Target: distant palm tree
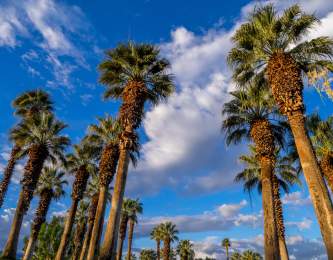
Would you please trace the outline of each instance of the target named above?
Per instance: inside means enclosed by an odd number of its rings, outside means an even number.
[[[301,185],[301,181],[299,179],[297,170],[291,165],[290,161],[288,156],[281,156],[281,154],[277,149],[276,154],[276,159],[273,178],[273,191],[274,207],[277,227],[277,231],[279,242],[280,254],[282,260],[288,259],[288,252],[285,240],[285,230],[283,214],[282,205],[280,197],[280,188],[284,190],[284,192],[289,193],[291,186],[295,184]],[[251,191],[256,187],[259,193],[263,192],[262,191],[261,172],[259,163],[256,156],[256,152],[254,146],[249,146],[250,154],[241,156],[240,161],[246,165],[245,169],[241,172],[236,175],[235,180],[237,182],[244,182],[244,191],[248,192],[251,196]]]
[[[171,222],[166,222],[161,224],[161,231],[164,244],[163,252],[163,256],[164,260],[169,260],[169,259],[171,255],[171,243],[177,240],[178,240],[178,235],[177,237],[178,231],[176,228],[176,225]]]
[[[137,222],[137,216],[138,214],[142,214],[143,210],[143,204],[138,200],[140,199],[135,199],[137,200],[132,200],[132,202],[129,209],[129,222],[128,241],[128,247],[127,258],[129,258],[132,254],[132,244],[134,232],[134,227]]]
[[[251,251],[252,250],[247,250],[243,252],[242,255],[241,260],[261,260],[263,259],[261,255],[259,253]]]
[[[72,260],[78,260],[80,256],[80,254],[82,247],[82,242],[84,238],[86,230],[87,224],[87,213],[89,206],[89,202],[85,201],[86,200],[81,200],[75,216],[75,223],[76,225],[74,235],[74,249],[72,257]]]
[[[40,229],[43,223],[45,222],[47,213],[52,200],[57,200],[65,194],[64,187],[68,182],[64,178],[65,173],[54,166],[47,166],[43,168],[41,176],[38,181],[36,193],[40,196],[39,204],[36,210],[36,215],[33,221],[31,229],[31,233],[26,250],[24,255],[23,260],[30,260],[34,251]]]
[[[307,118],[307,127],[312,135],[311,140],[315,150],[321,168],[324,176],[332,192],[333,192],[333,118],[332,116],[323,121],[317,113],[313,114]]]
[[[41,90],[35,90],[31,91],[25,92],[16,98],[13,102],[13,106],[15,110],[15,115],[19,116],[22,120],[40,112],[50,112],[53,110],[52,103],[48,94]],[[15,166],[18,159],[17,155],[18,155],[20,151],[20,147],[15,142],[11,136],[10,140],[14,141],[14,147],[13,147],[6,167],[4,171],[4,175],[2,180],[0,184],[0,207],[1,209],[10,181],[11,177],[12,177]]]
[[[279,248],[277,236],[275,213],[274,214],[273,187],[273,177],[275,158],[275,152],[276,146],[281,144],[284,140],[284,135],[285,129],[280,122],[281,119],[270,94],[263,85],[254,85],[244,90],[240,90],[231,92],[233,99],[225,104],[222,112],[225,117],[222,127],[226,132],[226,138],[227,144],[233,143],[237,144],[244,139],[250,140],[254,142],[258,160],[260,165],[262,180],[262,200],[264,215],[264,236],[266,259],[279,259]]]
[[[101,157],[99,165],[99,178],[100,188],[95,220],[94,221],[92,235],[88,252],[88,259],[94,259],[95,255],[97,255],[97,251],[99,248],[99,244],[102,231],[106,203],[109,186],[113,179],[117,167],[119,156],[119,135],[122,129],[118,121],[108,115],[104,118],[98,118],[99,124],[89,126],[89,134],[86,139],[92,144],[101,149]],[[136,159],[135,152],[138,151],[138,144],[135,142],[133,146],[135,151],[130,153],[130,157],[133,163],[136,164]]]
[[[178,255],[179,255],[181,260],[194,260],[195,253],[193,249],[193,244],[189,241],[191,240],[181,240],[178,245],[176,250],[177,250]]]
[[[23,218],[29,208],[40,175],[43,167],[46,160],[57,161],[57,160],[64,161],[63,153],[69,142],[68,138],[60,135],[61,131],[67,126],[56,119],[52,114],[48,113],[42,112],[19,123],[18,126],[13,129],[11,134],[13,139],[20,146],[20,156],[28,155],[28,160],[24,169],[24,174],[21,181],[22,187],[11,228],[2,256],[8,258],[16,256],[17,247],[20,229],[22,224]]]
[[[97,153],[95,148],[89,144],[85,142],[81,142],[80,144],[74,146],[74,152],[67,157],[68,163],[68,167],[71,172],[75,174],[75,179],[73,184],[72,193],[72,204],[67,216],[63,234],[62,235],[61,242],[56,255],[56,260],[63,260],[65,252],[74,222],[76,211],[79,203],[83,197],[87,184],[90,175],[97,173],[96,159]]]
[[[305,126],[303,94],[303,75],[314,70],[324,70],[333,71],[333,39],[326,37],[318,37],[309,41],[305,40],[311,28],[319,23],[319,19],[312,14],[305,14],[298,5],[294,5],[284,10],[281,14],[270,4],[256,9],[248,16],[248,21],[239,27],[233,37],[234,47],[228,55],[228,61],[234,70],[233,77],[237,83],[243,87],[249,82],[260,81],[267,79],[276,103],[279,107],[282,114],[287,116],[295,141],[300,160],[321,230],[328,254],[328,258],[333,259],[333,209],[327,188],[321,176],[321,172],[308,135]],[[265,259],[277,259],[266,252]]]
[[[229,247],[231,247],[231,243],[229,239],[228,238],[224,238],[226,239],[223,239],[222,243],[222,247],[224,247],[226,251],[226,254],[227,260],[229,260]]]
[[[99,68],[101,72],[100,82],[108,86],[105,95],[106,98],[114,98],[122,100],[119,116],[123,131],[120,137],[120,150],[119,161],[111,209],[103,243],[100,255],[100,260],[105,260],[115,256],[116,246],[119,227],[121,207],[124,194],[129,163],[129,159],[130,151],[133,151],[133,144],[138,139],[135,130],[140,126],[144,113],[144,106],[147,101],[153,104],[157,104],[161,100],[165,99],[174,91],[174,85],[172,81],[172,77],[167,73],[170,66],[168,61],[159,57],[159,50],[155,46],[148,44],[142,44],[128,43],[119,45],[114,49],[108,51],[106,59],[100,64]]]
[[[119,231],[118,245],[117,254],[116,260],[121,260],[122,258],[123,245],[126,235],[128,224],[129,217],[132,200],[130,199],[124,198],[122,207],[121,218],[120,226]]]
[[[242,260],[242,256],[239,252],[235,252],[231,255],[230,260]]]
[[[154,250],[150,249],[144,249],[142,250],[141,250],[139,259],[142,260],[156,260],[157,258],[156,252]]]
[[[151,235],[151,239],[155,240],[156,242],[156,248],[157,260],[160,260],[160,244],[163,239],[161,228],[161,225],[157,225],[159,226],[154,227],[150,235]]]
[[[80,260],[85,260],[87,255],[88,250],[90,241],[92,234],[95,217],[98,204],[99,194],[100,191],[99,178],[98,176],[93,174],[87,186],[86,195],[87,199],[91,200],[90,201],[88,212],[87,229],[80,256]],[[109,191],[107,191],[107,195],[108,201],[110,201],[111,195]]]

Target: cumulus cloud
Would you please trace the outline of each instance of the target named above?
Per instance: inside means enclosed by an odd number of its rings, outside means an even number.
[[[311,200],[309,196],[307,197],[303,197],[303,194],[299,191],[295,191],[297,192],[288,193],[290,194],[285,194],[283,198],[282,199],[282,203],[286,205],[296,206],[309,205],[311,204]]]
[[[307,229],[310,229],[312,225],[313,221],[312,220],[307,218],[303,218],[303,220],[301,221],[288,221],[284,224],[287,226],[293,226],[297,227],[300,231]]]

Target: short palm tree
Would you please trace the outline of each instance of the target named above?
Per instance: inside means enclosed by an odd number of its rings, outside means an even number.
[[[99,124],[97,125],[91,125],[89,128],[89,134],[86,139],[89,142],[101,149],[101,158],[99,164],[99,183],[100,183],[98,203],[96,211],[96,216],[94,221],[92,235],[89,246],[88,255],[88,259],[93,259],[96,254],[96,251],[99,247],[99,243],[102,230],[109,185],[112,181],[116,171],[119,157],[119,135],[122,129],[118,120],[114,119],[108,115],[104,118],[98,118]],[[134,164],[136,160],[133,152],[129,154]],[[138,150],[136,142],[134,145],[136,152]]]
[[[121,218],[120,226],[119,231],[118,245],[117,254],[116,260],[121,260],[122,258],[123,245],[126,235],[128,225],[130,210],[132,206],[132,200],[130,199],[124,198],[122,207]]]
[[[67,126],[56,119],[52,114],[48,113],[42,112],[21,122],[18,126],[13,129],[11,134],[13,139],[20,146],[20,156],[28,155],[28,159],[24,169],[24,173],[21,182],[22,186],[22,190],[20,194],[8,239],[2,254],[3,257],[16,257],[17,245],[18,244],[19,232],[22,224],[23,218],[29,208],[40,175],[46,160],[57,161],[64,161],[63,153],[69,142],[68,138],[60,135],[62,130]]]
[[[40,197],[39,205],[36,210],[36,215],[33,221],[31,229],[31,233],[26,250],[24,255],[23,260],[30,260],[33,253],[35,246],[41,226],[45,222],[47,213],[52,200],[57,200],[65,194],[64,187],[68,182],[64,178],[65,173],[62,171],[57,169],[56,166],[45,166],[39,179],[36,192]]]
[[[78,260],[80,256],[81,248],[82,250],[82,242],[84,238],[86,232],[87,222],[87,217],[88,219],[87,213],[89,206],[89,202],[85,201],[86,200],[81,200],[75,216],[75,230],[73,240],[74,238],[74,248],[72,256],[72,260]]]
[[[193,245],[190,240],[180,240],[176,250],[178,254],[179,255],[181,260],[194,260],[195,253],[193,247]]]
[[[231,247],[231,243],[229,239],[227,238],[226,238],[222,240],[222,247],[223,247],[225,248],[227,260],[229,260],[229,248]]]
[[[263,259],[261,255],[259,253],[249,250],[247,250],[243,252],[242,255],[241,260],[261,260]]]
[[[134,232],[134,227],[137,222],[137,216],[138,214],[142,214],[143,210],[143,204],[138,200],[140,199],[134,199],[136,200],[132,200],[129,213],[129,222],[128,241],[128,247],[127,258],[129,258],[132,254],[132,244]]]
[[[23,120],[39,112],[45,111],[45,112],[49,111],[50,112],[53,110],[51,101],[49,95],[45,92],[41,90],[35,90],[31,91],[25,92],[16,98],[13,102],[13,106],[15,110],[15,115],[19,116]],[[11,151],[10,157],[8,161],[7,165],[4,171],[4,176],[0,184],[0,207],[1,209],[10,181],[11,177],[12,177],[15,166],[18,159],[17,156],[20,152],[20,148],[15,142],[11,136],[11,141],[14,141],[14,146]]]
[[[288,251],[286,246],[285,237],[285,230],[283,214],[282,205],[280,197],[280,187],[284,192],[289,193],[290,187],[296,184],[301,185],[301,181],[299,180],[297,171],[290,163],[289,157],[285,156],[281,156],[281,154],[277,149],[276,154],[276,159],[274,171],[273,182],[273,192],[274,206],[277,228],[277,233],[279,241],[280,254],[282,260],[288,259]],[[235,180],[237,182],[244,182],[244,190],[250,194],[253,189],[256,188],[260,194],[262,190],[261,174],[260,165],[257,160],[255,148],[253,146],[249,146],[250,154],[241,156],[240,159],[241,162],[246,165],[245,169],[236,175]]]
[[[282,114],[287,116],[292,131],[302,167],[316,213],[329,258],[333,258],[333,209],[326,185],[321,177],[321,171],[319,166],[308,135],[305,126],[303,95],[303,75],[310,71],[327,69],[333,72],[333,63],[331,59],[333,55],[333,40],[328,37],[319,37],[308,41],[304,40],[310,31],[319,21],[314,15],[304,13],[298,5],[292,5],[280,15],[272,4],[255,9],[250,15],[248,21],[238,29],[233,37],[234,47],[229,53],[228,60],[234,70],[233,77],[237,83],[242,86],[252,81],[262,81],[266,77],[275,100],[279,107]],[[267,255],[267,259],[275,259]]]
[[[150,249],[144,249],[142,250],[141,250],[139,259],[142,260],[155,260],[157,259],[156,252],[154,250]]]
[[[105,98],[112,98],[121,99],[122,103],[119,114],[119,119],[123,129],[120,139],[120,153],[117,173],[112,201],[112,205],[106,229],[105,236],[100,255],[101,260],[109,259],[115,252],[120,218],[121,207],[124,194],[129,163],[129,157],[130,151],[133,151],[133,144],[137,138],[135,131],[140,125],[144,114],[144,106],[146,102],[156,104],[165,99],[173,92],[174,88],[172,77],[168,74],[169,64],[167,60],[160,58],[158,48],[149,44],[142,44],[128,43],[126,44],[121,44],[106,53],[106,59],[100,64],[99,68],[101,72],[100,82],[106,85],[107,89],[105,93]]]
[[[260,165],[262,180],[262,201],[264,213],[264,230],[265,250],[267,259],[279,259],[279,250],[277,236],[276,224],[273,203],[273,175],[275,159],[275,150],[277,145],[280,145],[283,140],[284,127],[279,123],[280,117],[269,92],[263,86],[257,85],[253,85],[247,89],[231,92],[232,100],[224,104],[222,114],[226,117],[223,122],[222,128],[226,133],[226,140],[228,145],[231,143],[237,144],[244,139],[250,140],[254,142],[258,160]]]
[[[163,258],[165,259],[169,259],[171,255],[171,243],[177,240],[178,240],[178,235],[177,237],[178,231],[176,228],[176,225],[171,222],[164,222],[166,223],[162,223],[160,227],[164,244],[163,253]]]
[[[161,242],[163,239],[161,228],[161,225],[157,225],[159,226],[154,227],[150,235],[151,235],[151,239],[156,241],[156,248],[157,260],[160,260],[160,248]]]
[[[332,116],[323,121],[318,114],[313,114],[307,118],[307,127],[311,134],[311,140],[315,150],[321,168],[324,176],[332,192],[333,192],[333,118]]]
[[[73,184],[72,193],[72,204],[67,216],[65,224],[64,231],[62,235],[61,242],[56,255],[56,260],[61,260],[63,259],[74,222],[75,216],[79,203],[82,199],[87,185],[88,180],[90,175],[96,174],[97,170],[96,162],[96,158],[98,154],[94,146],[92,146],[87,142],[81,142],[80,144],[74,145],[74,149],[73,153],[67,156],[67,161],[68,167],[71,172],[75,174],[75,179]]]

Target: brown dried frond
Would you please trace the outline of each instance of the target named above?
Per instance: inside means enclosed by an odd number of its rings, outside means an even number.
[[[101,186],[105,186],[108,187],[112,180],[116,171],[118,161],[119,157],[119,145],[117,144],[108,144],[103,150],[101,158],[99,167],[100,175],[99,179],[100,183]]]
[[[72,197],[73,200],[81,200],[83,196],[84,192],[86,188],[89,177],[89,173],[86,169],[85,166],[81,166],[76,173],[75,180],[73,184]]]

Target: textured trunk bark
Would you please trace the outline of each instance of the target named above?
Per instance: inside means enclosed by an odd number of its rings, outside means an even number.
[[[11,153],[10,158],[4,171],[4,176],[2,182],[1,180],[0,189],[0,208],[2,207],[4,200],[4,198],[7,192],[10,182],[17,160],[16,156],[20,151],[20,147],[16,145],[15,145],[12,150]]]
[[[277,234],[275,217],[273,196],[273,192],[272,179],[273,175],[274,165],[270,159],[262,158],[260,160],[262,183],[262,199],[264,215],[264,228],[265,246],[264,244],[265,250],[265,259],[276,260],[280,259],[279,250],[278,238]]]
[[[31,259],[32,255],[34,251],[37,239],[37,236],[31,236],[29,239],[27,247],[23,258],[21,259],[23,260],[27,260]]]
[[[157,260],[160,260],[160,242],[162,241],[158,240],[157,241],[157,251],[156,249],[157,253]]]
[[[80,256],[80,254],[82,247],[82,243],[81,243],[85,235],[86,229],[86,223],[85,221],[82,223],[77,223],[76,230],[74,238],[74,251],[72,256],[72,260],[78,260]]]
[[[122,259],[122,255],[123,249],[124,238],[120,238],[117,240],[119,240],[117,252],[116,260],[120,260]]]
[[[291,127],[300,161],[309,190],[312,201],[317,217],[320,226],[321,232],[326,248],[328,256],[328,259],[333,259],[333,214],[332,203],[329,196],[327,188],[324,181],[315,155],[309,137],[305,128],[305,123],[303,113],[299,111],[287,116]]]
[[[81,260],[85,260],[86,258],[87,253],[89,244],[91,238],[93,227],[93,223],[89,223],[87,229],[87,230],[84,241],[81,252],[80,257],[79,259]]]
[[[75,216],[77,209],[79,201],[77,200],[73,200],[72,203],[72,205],[69,211],[66,221],[60,244],[56,255],[55,260],[63,260],[65,256],[66,247],[68,243],[69,238],[71,234],[71,233],[75,218]]]
[[[129,151],[125,149],[120,149],[120,155],[118,165],[113,196],[112,197],[112,204],[108,221],[106,229],[104,241],[101,249],[99,259],[102,260],[107,260],[111,259],[114,260],[116,255],[115,255],[117,240],[119,229],[120,216],[123,200],[125,188],[128,169],[129,163]]]
[[[21,191],[18,202],[17,204],[15,213],[8,238],[2,255],[3,257],[12,258],[16,259],[16,253],[19,235],[22,224],[23,219],[25,212],[25,198],[24,193],[25,192]]]
[[[325,155],[320,162],[320,166],[323,174],[326,180],[328,185],[329,185],[331,192],[333,192],[333,161],[332,154],[328,154],[330,155]]]
[[[129,224],[128,240],[128,248],[127,259],[131,259],[132,251],[132,247],[133,235],[135,222],[131,219],[129,221],[130,226]]]
[[[169,260],[170,256],[170,249],[171,243],[170,238],[169,240],[168,238],[164,240],[163,256],[164,260]]]
[[[92,233],[88,251],[87,259],[90,260],[94,260],[97,256],[97,252],[96,252],[99,248],[99,243],[101,235],[103,228],[103,222],[105,211],[106,204],[107,200],[107,187],[103,185],[100,189],[98,204],[97,206],[95,219],[94,221]]]

